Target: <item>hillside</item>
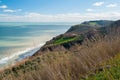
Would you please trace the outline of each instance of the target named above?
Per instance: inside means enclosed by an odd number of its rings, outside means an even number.
[[[108,32],[105,30],[109,30],[105,28],[107,28],[108,25],[110,28],[110,24],[114,23],[112,22],[114,21],[99,20],[101,21],[92,21],[84,22],[79,25],[72,26],[67,32],[58,36],[53,38],[53,39],[47,42],[46,43],[38,52],[33,55],[37,55],[39,54],[51,52],[58,51],[68,51],[68,50],[73,52],[76,51],[76,46],[75,48],[76,44],[78,46],[82,45],[82,42],[86,39],[90,39],[94,37],[92,36],[100,36],[98,37],[103,36]]]
[[[109,79],[115,80],[119,80],[120,78],[119,72],[118,72],[120,68],[119,66],[119,62],[120,58],[119,59],[120,51],[120,20],[112,22],[106,21],[91,21],[82,23],[82,24],[87,25],[84,29],[80,27],[81,23],[77,28],[76,26],[72,26],[66,33],[53,38],[53,39],[47,42],[40,50],[35,53],[32,57],[28,58],[21,62],[16,64],[16,65],[4,70],[0,72],[0,80],[111,80]],[[91,28],[88,29],[88,25],[93,25],[91,26]],[[84,30],[79,31],[80,28]],[[76,27],[75,28],[75,29],[72,28]]]
[[[114,22],[114,21],[100,20],[98,21],[87,21],[82,23],[78,25],[73,26],[65,33],[73,33],[80,34],[88,31],[93,29],[97,29],[98,28],[107,26]]]

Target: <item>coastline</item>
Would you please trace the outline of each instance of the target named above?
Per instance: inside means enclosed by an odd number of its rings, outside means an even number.
[[[25,59],[26,58],[30,57],[31,56],[41,48],[45,43],[42,43],[34,47],[28,48],[22,51],[17,52],[11,55],[0,59],[0,66],[1,64],[0,69],[1,69],[10,65],[11,66],[15,65],[16,63],[21,61]]]
[[[15,23],[11,23],[11,25],[9,26],[5,26],[9,24],[5,23],[7,24],[3,23],[5,24],[4,26],[0,26],[1,30],[0,28],[1,31],[1,33],[3,28],[5,30],[4,33],[3,32],[1,36],[1,43],[0,43],[3,48],[4,49],[0,48],[1,49],[0,64],[0,68],[2,68],[2,67],[14,64],[28,57],[32,56],[35,52],[39,50],[41,46],[43,46],[46,42],[47,41],[48,41],[54,37],[65,32],[69,29],[71,25],[43,25],[45,26],[38,24],[40,25],[26,25],[23,27],[24,24],[18,25]],[[11,29],[13,33],[9,32],[6,31],[11,31]],[[3,47],[4,45],[5,47],[5,48]],[[11,27],[12,26],[14,27]],[[3,41],[5,42],[2,42]]]

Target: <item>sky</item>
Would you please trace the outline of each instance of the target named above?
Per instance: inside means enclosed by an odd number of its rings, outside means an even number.
[[[92,20],[116,20],[120,19],[120,0],[0,0],[0,22],[80,22]]]

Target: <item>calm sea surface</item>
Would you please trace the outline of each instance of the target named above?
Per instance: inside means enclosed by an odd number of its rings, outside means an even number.
[[[61,25],[52,23],[51,24],[47,23],[46,24],[40,23],[9,23],[11,22],[7,23],[2,23],[1,21],[0,26],[0,67],[2,67],[2,66],[10,64],[20,60],[28,56],[30,56],[40,48],[40,46],[41,46],[47,41],[58,35],[63,33],[69,29],[71,25],[63,25],[65,24]]]

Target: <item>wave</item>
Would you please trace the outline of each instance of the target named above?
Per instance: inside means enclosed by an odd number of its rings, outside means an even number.
[[[11,55],[0,59],[0,64],[3,64],[1,65],[9,63],[10,61],[15,62],[17,62],[23,60],[24,58],[32,56],[34,53],[40,49],[40,47],[44,45],[44,43],[40,44],[34,47],[28,48],[24,49],[26,50],[20,51],[19,51]]]

